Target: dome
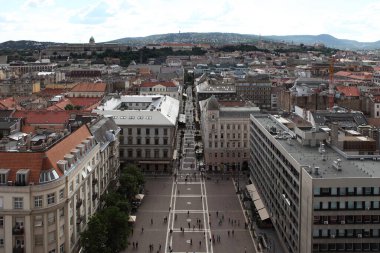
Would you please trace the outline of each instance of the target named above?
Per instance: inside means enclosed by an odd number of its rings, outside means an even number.
[[[96,43],[95,42],[95,40],[93,36],[91,36],[90,40],[89,38],[89,43],[92,44]]]

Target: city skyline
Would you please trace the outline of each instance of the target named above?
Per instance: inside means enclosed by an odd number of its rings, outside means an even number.
[[[256,0],[247,2],[243,0],[232,1],[228,0],[203,2],[199,0],[189,1],[176,1],[172,0],[162,1],[145,0],[139,1],[132,0],[84,1],[79,2],[55,0],[20,0],[10,2],[0,1],[2,8],[0,12],[0,42],[11,40],[28,40],[62,42],[88,42],[88,37],[93,36],[98,43],[126,37],[136,37],[157,34],[184,32],[228,32],[244,34],[271,35],[313,35],[326,33],[341,39],[350,39],[365,42],[380,41],[380,30],[378,26],[380,18],[377,14],[380,10],[380,2],[371,0],[357,1],[344,1],[340,0],[332,2],[324,0],[314,2],[309,0],[300,2],[295,0],[286,1],[270,0],[263,2]]]

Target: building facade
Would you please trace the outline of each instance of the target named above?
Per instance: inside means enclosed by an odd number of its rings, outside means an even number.
[[[259,108],[251,105],[247,105],[243,102],[237,101],[219,102],[214,95],[210,98],[200,102],[201,118],[201,132],[204,145],[204,159],[206,168],[210,171],[222,171],[233,170],[238,168],[242,168],[244,164],[248,165],[249,157],[249,115],[252,113],[259,113]]]
[[[144,82],[140,85],[139,94],[142,95],[157,95],[157,94],[165,96],[169,96],[175,99],[179,100],[180,88],[180,86],[172,81],[168,81],[170,82]]]
[[[380,235],[380,189],[378,184],[380,175],[377,170],[379,163],[380,155],[363,155],[353,154],[348,150],[343,151],[331,144],[329,128],[318,128],[290,126],[291,122],[285,119],[268,115],[251,116],[251,145],[250,160],[251,178],[261,199],[254,201],[255,205],[259,202],[263,203],[275,228],[285,252],[349,252],[380,251],[379,239]],[[357,141],[363,141],[358,146],[363,147],[373,140],[361,136]],[[373,149],[370,144],[367,149]]]
[[[156,96],[124,96],[110,99],[93,111],[99,114],[112,116],[116,123],[122,130],[120,138],[120,156],[121,162],[127,163],[128,162],[134,163],[140,167],[143,171],[168,171],[172,169],[173,155],[176,145],[176,141],[177,124],[179,112],[179,101],[168,96],[154,95]]]
[[[117,155],[111,156],[117,153],[118,146],[117,129],[109,129],[110,141],[106,144],[98,142],[87,126],[84,125],[72,133],[51,133],[46,140],[46,148],[40,147],[39,151],[31,151],[34,144],[30,140],[32,136],[27,136],[23,143],[8,143],[8,149],[0,153],[0,202],[1,206],[0,213],[0,252],[23,252],[28,253],[39,252],[54,253],[75,252],[79,250],[79,235],[86,227],[87,221],[96,211],[99,205],[100,196],[106,191],[110,182],[117,174],[119,164]]]

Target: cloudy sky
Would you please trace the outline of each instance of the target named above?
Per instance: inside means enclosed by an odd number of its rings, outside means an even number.
[[[97,42],[102,42],[125,37],[133,37],[164,33],[189,32],[232,32],[236,33],[270,35],[318,34],[327,33],[339,38],[352,39],[360,41],[375,41],[380,40],[380,0],[375,0],[0,0],[0,42],[25,39],[29,40],[63,42],[87,42],[92,35]]]

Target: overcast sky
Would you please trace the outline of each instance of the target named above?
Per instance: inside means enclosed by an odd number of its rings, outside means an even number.
[[[367,42],[380,40],[380,0],[375,0],[0,0],[0,42],[11,40],[29,40],[63,42],[87,42],[92,35],[98,43],[120,38],[143,36],[155,34],[185,32],[228,32],[248,34],[274,35],[317,34],[327,33],[339,38],[350,39]]]

